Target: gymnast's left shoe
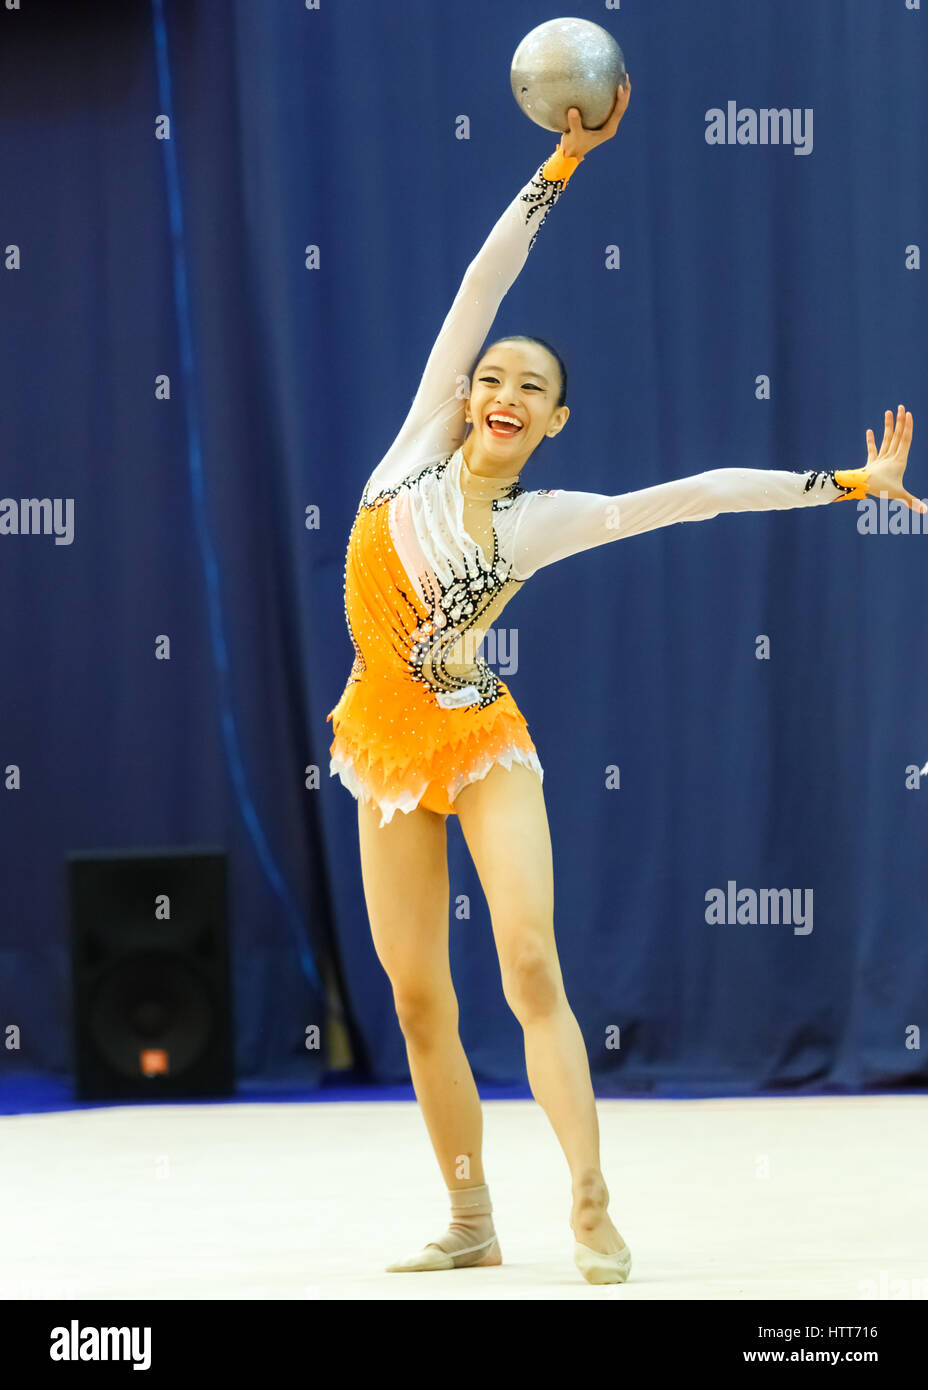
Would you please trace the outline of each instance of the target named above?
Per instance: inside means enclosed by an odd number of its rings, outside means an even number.
[[[627,1243],[620,1252],[612,1254],[601,1253],[575,1240],[574,1247],[574,1262],[587,1281],[593,1284],[625,1283],[631,1268],[631,1253]]]

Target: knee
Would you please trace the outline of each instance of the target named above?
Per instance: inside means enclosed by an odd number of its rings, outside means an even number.
[[[394,986],[394,1001],[399,1025],[406,1041],[421,1049],[437,1045],[458,1027],[458,1007],[453,988],[449,984],[446,989],[418,986]]]
[[[504,995],[514,1014],[523,1023],[532,1019],[549,1015],[558,1007],[563,997],[563,986],[560,971],[556,961],[538,945],[527,944],[515,950],[502,970]]]

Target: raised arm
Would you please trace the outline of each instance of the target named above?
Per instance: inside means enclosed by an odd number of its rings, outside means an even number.
[[[465,439],[464,397],[460,390],[461,378],[466,378],[496,316],[502,300],[521,270],[541,226],[581,160],[565,156],[559,148],[536,172],[501,215],[468,268],[431,351],[416,395],[403,425],[392,446],[371,475],[364,493],[369,501],[422,466],[455,450]]]
[[[541,567],[594,546],[679,522],[709,519],[723,513],[815,506],[837,500],[881,496],[903,500],[914,510],[925,514],[927,506],[901,485],[914,427],[913,416],[900,405],[895,421],[890,410],[884,414],[885,431],[881,451],[877,454],[872,430],[867,431],[868,463],[863,469],[796,472],[740,468],[721,468],[629,493],[613,496],[573,491],[536,491],[524,502],[514,537],[514,574],[524,580]]]

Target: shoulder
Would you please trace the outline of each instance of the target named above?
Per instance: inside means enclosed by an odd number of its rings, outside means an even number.
[[[523,533],[524,529],[523,524],[529,516],[533,519],[527,524],[534,527],[536,518],[546,513],[550,506],[552,513],[555,509],[553,500],[561,495],[561,489],[524,489],[517,485],[504,497],[493,502],[494,519],[498,529],[510,543],[514,541],[517,533]]]
[[[545,513],[553,518],[557,510],[552,501],[562,495],[562,489],[553,488],[524,489],[517,485],[507,495],[493,502],[495,524],[500,543],[501,552],[510,564],[512,577],[521,583],[528,579],[534,571],[522,572],[519,566],[521,544],[519,538],[536,533],[541,518]]]
[[[452,455],[427,455],[408,465],[404,471],[391,477],[383,471],[383,463],[379,465],[369,477],[362,493],[361,506],[367,506],[386,502],[404,492],[425,488],[431,481],[440,480],[447,470]]]

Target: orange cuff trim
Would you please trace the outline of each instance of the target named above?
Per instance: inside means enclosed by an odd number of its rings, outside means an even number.
[[[849,470],[835,470],[834,475],[837,486],[853,488],[852,492],[836,500],[844,500],[863,499],[868,495],[867,490],[869,475],[868,469],[864,468]]]
[[[578,166],[582,161],[581,157],[574,157],[566,156],[558,147],[546,162],[541,171],[544,179],[548,181],[567,181]]]

